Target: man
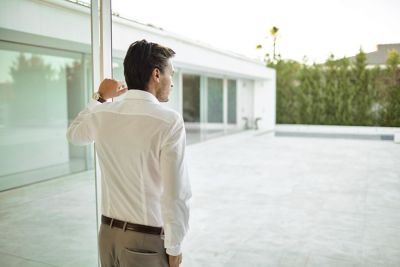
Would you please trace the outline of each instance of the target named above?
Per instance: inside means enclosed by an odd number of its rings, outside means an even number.
[[[181,244],[188,229],[189,208],[188,203],[191,193],[185,160],[185,131],[182,115],[161,105],[160,102],[167,102],[170,91],[173,86],[172,79],[174,70],[171,60],[175,53],[172,49],[143,40],[131,44],[124,60],[124,73],[128,89],[115,80],[104,80],[86,109],[81,112],[69,127],[67,137],[70,142],[81,146],[95,142],[101,173],[101,210],[103,215],[99,235],[99,245],[101,266],[106,267],[118,266],[141,267],[178,267],[182,261]],[[124,100],[119,102],[106,102],[106,100],[126,93]]]

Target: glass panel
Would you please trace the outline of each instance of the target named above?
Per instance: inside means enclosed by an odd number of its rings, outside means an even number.
[[[113,58],[112,66],[113,76],[114,79],[121,81],[125,83],[124,71],[123,64],[123,59],[119,58]]]
[[[125,84],[124,70],[123,63],[123,59],[119,58],[113,58],[112,61],[112,71],[113,79],[123,82]],[[120,101],[124,99],[125,94],[114,98],[113,97],[113,101]]]
[[[66,139],[67,126],[86,105],[90,96],[92,75],[90,54],[85,54],[90,48],[90,22],[90,13],[82,13],[81,33],[87,29],[86,34],[76,35],[74,40],[62,35],[58,27],[74,32],[74,26],[76,11],[56,5],[45,5],[31,1],[0,1],[2,5],[7,3],[8,10],[12,10],[15,28],[8,30],[12,33],[2,36],[6,40],[16,38],[19,42],[0,42],[0,219],[0,266],[98,266],[95,179],[93,168],[93,146],[82,147],[70,145]],[[39,20],[32,19],[36,15],[31,12],[41,14]],[[48,18],[53,16],[58,18],[56,23]],[[34,26],[47,25],[39,30]],[[78,9],[83,7],[76,4]]]
[[[208,78],[208,91],[207,95],[208,103],[207,107],[208,109],[208,122],[213,123],[223,123],[223,80],[221,79],[212,78]]]
[[[228,123],[231,124],[236,124],[237,122],[237,97],[236,80],[228,80]]]
[[[184,74],[183,79],[183,117],[185,122],[200,122],[200,76]]]
[[[85,84],[84,57],[78,53],[66,53],[51,49],[45,49],[23,45],[17,45],[4,42],[0,42],[0,92],[1,96],[0,101],[1,116],[0,121],[0,161],[3,165],[0,169],[0,191],[29,184],[59,176],[86,170],[92,168],[92,158],[87,148],[69,145],[65,135],[69,122],[73,119],[84,106],[86,101]]]

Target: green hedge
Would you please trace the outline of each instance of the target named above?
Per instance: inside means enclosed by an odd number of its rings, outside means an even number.
[[[267,66],[277,69],[277,123],[284,124],[344,125],[365,126],[381,126],[400,127],[400,54],[394,50],[390,52],[385,66],[368,67],[366,63],[366,55],[361,50],[353,62],[346,58],[336,59],[332,56],[323,64],[312,64],[300,63],[295,61],[278,59],[274,61],[267,58]]]

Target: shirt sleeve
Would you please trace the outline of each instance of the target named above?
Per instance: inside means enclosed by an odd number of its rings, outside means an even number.
[[[94,139],[93,131],[90,126],[90,122],[91,112],[94,108],[96,106],[100,104],[97,100],[92,99],[84,110],[80,112],[70,125],[67,131],[67,137],[68,141],[76,145],[85,145],[93,143]]]
[[[181,254],[181,244],[188,230],[189,212],[189,201],[191,197],[191,189],[185,157],[186,135],[183,120],[180,115],[176,122],[172,125],[162,146],[160,159],[161,169],[161,173],[163,181],[163,192],[161,198],[161,206],[164,225],[164,244],[167,254],[174,256]]]

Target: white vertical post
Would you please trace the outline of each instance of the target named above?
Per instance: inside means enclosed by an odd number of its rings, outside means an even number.
[[[98,0],[91,0],[91,40],[92,60],[92,64],[93,92],[96,91],[99,85],[101,80],[100,75],[100,40],[99,11]]]
[[[112,41],[111,8],[111,0],[91,0],[91,20],[92,58],[93,80],[93,92],[97,91],[99,85],[101,81],[105,78],[112,78]]]
[[[92,62],[92,86],[93,84],[92,92],[96,91],[100,83],[100,42],[99,11],[98,0],[91,0],[91,40]],[[99,229],[100,223],[100,213],[101,215],[100,206],[101,203],[100,198],[101,187],[100,178],[100,171],[96,154],[94,149],[94,160],[95,168],[94,166],[95,174],[95,187],[96,209],[96,214],[97,230]],[[98,254],[98,266],[100,265],[99,256]]]
[[[100,71],[101,75],[100,76],[101,80],[105,78],[112,78],[112,17],[111,4],[111,0],[100,0],[100,18],[101,16],[100,23]]]
[[[93,92],[97,91],[101,81],[105,78],[112,78],[112,61],[111,28],[111,0],[91,0],[91,30],[92,52],[92,62]],[[95,186],[97,225],[99,227],[101,223],[100,217],[101,213],[100,207],[101,203],[101,173],[96,155],[95,157]]]

